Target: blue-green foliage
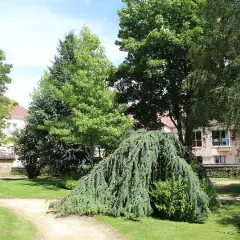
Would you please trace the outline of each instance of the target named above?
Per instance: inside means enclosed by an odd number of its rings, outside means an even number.
[[[128,139],[121,143],[118,149],[112,154],[95,166],[90,173],[79,180],[78,185],[68,196],[56,202],[52,205],[57,212],[65,214],[76,214],[81,215],[102,213],[114,216],[141,217],[151,215],[153,211],[149,194],[152,184],[157,181],[164,181],[174,176],[177,181],[184,181],[188,183],[187,193],[189,202],[192,204],[192,216],[197,219],[206,215],[209,211],[209,200],[205,193],[200,190],[200,184],[198,178],[192,169],[182,157],[179,148],[179,142],[173,137],[168,134],[160,132],[147,132]]]

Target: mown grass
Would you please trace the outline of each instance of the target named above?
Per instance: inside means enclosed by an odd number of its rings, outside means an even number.
[[[40,198],[48,199],[57,198],[65,196],[69,193],[69,190],[63,189],[57,187],[57,181],[59,180],[45,178],[43,179],[30,180],[28,179],[8,179],[0,180],[0,198],[27,198],[42,199]]]
[[[209,219],[203,224],[195,224],[154,219],[155,218],[145,218],[139,222],[130,221],[123,218],[114,218],[100,215],[95,218],[100,221],[105,223],[111,226],[125,236],[129,240],[174,240],[194,240],[198,239],[209,240],[235,240],[240,239],[239,226],[240,228],[240,203],[233,203],[225,202],[221,209],[211,215]]]
[[[220,186],[215,186],[215,188],[219,194],[223,195],[227,195],[231,197],[236,197],[240,196],[240,184],[231,184],[227,185],[223,185],[225,186],[218,185]]]
[[[118,231],[129,240],[177,240],[194,240],[198,239],[209,240],[240,240],[240,202],[232,201],[224,201],[221,208],[211,214],[208,220],[203,224],[195,224],[162,220],[151,218],[145,218],[138,222],[130,221],[123,218],[114,218],[101,215],[96,217],[97,220],[111,226]],[[240,196],[240,184],[232,184],[225,186],[215,186],[219,194],[224,194],[232,196]]]
[[[28,221],[22,218],[21,216],[17,215],[10,210],[6,208],[0,208],[0,239],[3,240],[31,240],[35,239],[36,235],[36,230],[32,224]]]

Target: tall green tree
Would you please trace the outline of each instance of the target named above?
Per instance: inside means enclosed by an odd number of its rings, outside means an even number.
[[[9,117],[9,108],[10,100],[4,95],[7,89],[7,84],[11,83],[11,79],[9,76],[12,66],[13,65],[5,63],[5,56],[3,51],[1,49],[0,51],[0,144],[1,146],[4,136],[4,135],[2,131],[5,127],[5,119]]]
[[[74,69],[76,70],[71,79],[59,87],[55,84],[51,84],[47,86],[53,94],[56,99],[69,109],[68,113],[55,120],[49,119],[45,121],[45,128],[51,136],[59,136],[62,141],[69,143],[79,143],[87,147],[91,163],[93,163],[94,149],[98,144],[106,148],[114,148],[128,132],[131,127],[131,123],[130,119],[122,114],[119,107],[114,101],[115,94],[108,88],[107,78],[108,79],[113,70],[112,65],[105,55],[104,48],[100,45],[100,41],[98,37],[90,32],[89,28],[85,26],[81,31],[78,40],[77,50],[74,53],[76,60]]]
[[[191,69],[191,62],[189,59],[189,53],[192,43],[202,36],[202,21],[198,14],[202,1],[198,0],[145,0],[141,1],[125,0],[126,7],[119,11],[120,22],[119,39],[117,42],[121,50],[126,51],[128,54],[124,62],[119,67],[114,84],[119,92],[118,100],[121,102],[133,102],[134,116],[139,122],[141,126],[150,129],[156,129],[160,125],[158,116],[169,115],[177,129],[179,138],[182,143],[187,146],[191,146],[191,140],[193,129],[197,126],[196,122],[192,121],[193,113],[191,109],[192,104],[193,88],[185,86]]]
[[[214,118],[220,122],[229,125],[239,125],[240,120],[239,107],[240,59],[240,50],[239,46],[240,42],[240,33],[239,29],[240,21],[240,1],[218,0],[207,0],[200,14],[204,22],[204,37],[195,42],[192,47],[191,54],[192,62],[194,63],[193,70],[189,79],[195,82],[195,96],[197,101],[194,106],[195,109],[200,109],[202,110],[197,112],[202,114],[196,117],[202,117],[206,119]]]
[[[85,154],[82,146],[77,143],[67,143],[62,141],[56,136],[50,136],[48,131],[42,128],[44,122],[50,119],[53,123],[63,116],[67,116],[69,113],[69,107],[53,95],[49,87],[50,85],[60,89],[64,84],[72,79],[76,71],[76,61],[75,52],[77,48],[78,40],[76,35],[71,31],[66,36],[64,40],[60,40],[56,55],[49,70],[45,72],[39,83],[38,88],[32,93],[32,102],[30,103],[29,112],[30,114],[27,120],[27,131],[35,134],[31,134],[33,142],[37,143],[36,153],[42,164],[46,164],[51,168],[53,173],[60,174],[61,177],[71,174],[76,174],[78,167],[82,161],[86,160],[86,154]]]
[[[169,115],[177,129],[180,141],[186,146],[191,148],[193,129],[208,125],[211,120],[215,119],[222,122],[229,105],[229,90],[237,88],[232,88],[234,82],[238,82],[239,70],[239,1],[221,0],[217,1],[209,0],[204,1],[198,0],[145,0],[141,1],[125,0],[126,7],[119,11],[120,22],[119,39],[117,43],[122,51],[126,51],[128,54],[124,62],[119,67],[112,84],[118,89],[118,102],[133,102],[131,110],[141,127],[149,129],[156,129],[160,126],[159,116]]]

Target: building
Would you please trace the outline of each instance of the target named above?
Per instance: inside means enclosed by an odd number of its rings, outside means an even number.
[[[25,125],[25,119],[28,115],[28,111],[24,108],[18,105],[10,111],[11,117],[12,118],[7,119],[6,122],[7,128],[3,130],[4,134],[8,137],[12,136],[13,132],[24,127]],[[14,154],[13,147],[13,143],[9,143],[9,144],[0,147],[0,174],[5,174],[10,172],[13,166],[14,167],[23,167],[20,161],[19,162]]]
[[[192,143],[193,151],[194,155],[197,157],[198,161],[205,165],[229,165],[240,164],[240,145],[239,136],[236,138],[234,129],[228,129],[221,125],[216,122],[213,122],[211,127],[206,128],[202,128],[195,131],[194,132]],[[171,133],[177,135],[177,130],[169,117],[162,117],[160,121],[164,124],[163,131]]]
[[[194,132],[194,135],[192,144],[194,153],[201,162],[205,165],[217,165],[226,164],[231,165],[236,164],[240,164],[240,151],[239,153],[240,147],[239,140],[234,137],[234,129],[228,129],[219,126],[215,126],[207,129],[200,129]]]

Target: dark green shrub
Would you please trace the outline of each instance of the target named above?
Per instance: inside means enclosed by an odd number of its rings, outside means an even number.
[[[40,170],[40,175],[43,176],[48,177],[52,176],[52,171],[50,167],[46,165],[47,166],[42,167]]]
[[[77,185],[78,180],[82,177],[86,175],[90,172],[93,167],[89,165],[81,165],[77,170],[77,172],[70,176],[66,176],[61,179],[58,183],[58,187],[66,189],[73,190]]]
[[[169,179],[171,180],[165,181],[155,182],[153,187],[150,193],[155,216],[162,218],[176,221],[199,222],[204,221],[207,216],[207,212],[204,217],[202,214],[196,214],[192,200],[188,193],[189,193],[189,186],[188,182],[183,180],[181,182],[173,179]]]
[[[63,179],[59,181],[57,185],[58,187],[66,189],[73,190],[77,185],[78,180],[77,182],[77,180],[69,179]]]
[[[25,175],[26,173],[26,172],[25,168],[22,168],[12,167],[11,172],[12,175]]]
[[[212,178],[239,178],[240,176],[240,166],[238,165],[234,165],[232,166],[204,166],[206,170],[208,176]]]

